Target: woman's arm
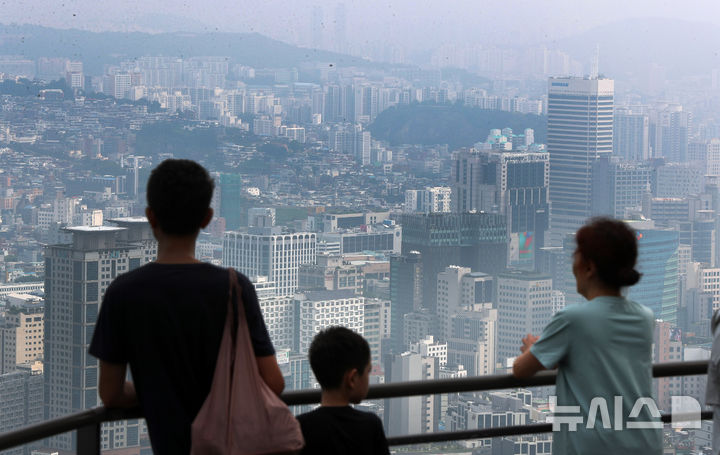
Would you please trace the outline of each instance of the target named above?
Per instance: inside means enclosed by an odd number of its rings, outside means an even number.
[[[527,378],[536,374],[537,372],[545,369],[544,367],[529,350],[528,350],[516,358],[513,364],[513,375],[517,378]]]
[[[535,342],[540,338],[529,333],[527,336],[522,339],[521,355],[514,360],[513,367],[513,375],[518,378],[524,378],[531,377],[539,371],[545,369],[544,367],[531,352],[530,349]]]

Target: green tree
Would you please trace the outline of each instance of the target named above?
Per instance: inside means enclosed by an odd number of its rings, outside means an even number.
[[[383,111],[369,127],[373,137],[390,142],[391,145],[408,144],[430,145],[441,144],[448,144],[452,149],[469,146],[486,139],[490,129],[510,127],[517,132],[522,132],[526,128],[534,128],[536,141],[541,143],[545,141],[546,133],[546,117],[544,116],[475,108],[461,105],[412,104],[399,106]]]
[[[278,162],[282,162],[286,161],[289,155],[288,145],[284,144],[278,143],[267,143],[260,146],[259,150],[264,156],[267,159]]]

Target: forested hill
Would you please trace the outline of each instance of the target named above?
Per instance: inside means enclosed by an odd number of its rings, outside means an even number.
[[[511,127],[516,134],[521,134],[525,128],[535,129],[535,142],[544,143],[546,139],[546,116],[491,110],[487,110],[459,105],[413,104],[397,106],[383,111],[368,128],[374,138],[388,141],[391,145],[410,144],[432,145],[437,144],[448,144],[451,149],[470,146],[477,142],[486,140],[490,129]]]

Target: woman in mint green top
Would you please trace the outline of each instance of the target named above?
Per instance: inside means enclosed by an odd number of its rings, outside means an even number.
[[[636,233],[623,222],[606,218],[595,218],[577,232],[573,266],[578,291],[588,302],[569,306],[555,314],[539,338],[529,334],[523,340],[522,353],[512,366],[515,377],[530,377],[540,370],[558,368],[556,387],[556,408],[554,413],[553,454],[662,454],[662,426],[652,393],[652,351],[654,318],[651,309],[622,297],[620,288],[633,285],[639,281],[641,275],[634,269],[637,257]]]

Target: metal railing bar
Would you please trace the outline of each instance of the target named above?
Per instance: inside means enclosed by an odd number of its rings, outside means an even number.
[[[386,398],[449,393],[532,387],[555,385],[557,370],[550,371],[543,371],[530,378],[520,379],[509,374],[422,381],[414,381],[376,385],[370,386],[367,400]],[[680,376],[706,374],[707,370],[707,361],[693,361],[691,362],[672,362],[653,365],[653,377]],[[301,390],[286,392],[282,397],[286,404],[293,405],[313,404],[320,402],[320,390]]]
[[[556,377],[556,371],[544,371],[530,378],[519,379],[509,375],[494,375],[477,377],[396,383],[370,386],[367,400],[409,396],[489,390],[554,385]],[[36,424],[0,435],[0,451],[98,423],[143,417],[140,408],[128,409],[108,409],[101,406]],[[690,362],[674,362],[653,365],[653,377],[659,377],[698,375],[707,373],[708,361],[694,361]],[[312,404],[320,402],[320,390],[303,390],[287,392],[282,397],[288,405]],[[417,436],[427,437],[427,434]],[[414,437],[410,435],[402,438]]]
[[[684,361],[659,363],[653,364],[653,377],[657,378],[662,377],[682,376],[699,375],[703,375],[707,373],[708,367],[708,360],[702,360],[700,361]]]
[[[490,375],[486,376],[422,381],[413,381],[397,383],[374,385],[369,388],[367,400],[387,398],[422,395],[504,389],[523,387],[545,386],[555,384],[556,376],[556,371],[543,371],[530,378],[522,379],[516,378],[511,375]],[[320,390],[307,391],[296,391],[292,391],[282,395],[284,400],[289,405],[310,404],[320,402]]]
[[[474,439],[485,439],[499,437],[535,434],[552,432],[552,423],[540,423],[538,424],[517,425],[511,426],[497,427],[451,432],[437,432],[403,436],[391,437],[388,438],[388,444],[392,446],[433,443],[437,442],[454,441]],[[701,413],[701,420],[712,420],[712,412],[706,411]],[[663,423],[670,423],[672,419],[672,414],[664,414],[660,417]],[[675,415],[677,421],[683,421],[682,415]]]
[[[498,437],[524,435],[525,434],[547,433],[552,431],[552,424],[548,423],[542,423],[538,424],[534,424],[498,427],[450,432],[437,432],[413,435],[391,437],[387,438],[388,444],[392,446],[420,444],[450,441],[454,441],[474,439],[485,439]]]
[[[134,418],[142,418],[142,413],[140,408],[127,409],[109,409],[101,406],[25,427],[21,429],[5,433],[0,436],[0,450],[4,450],[13,447],[75,430],[79,428],[104,422]]]
[[[84,426],[96,424],[101,418],[105,411],[103,407],[97,407],[55,419],[32,425],[10,432],[0,435],[0,451],[37,440],[68,432]]]

